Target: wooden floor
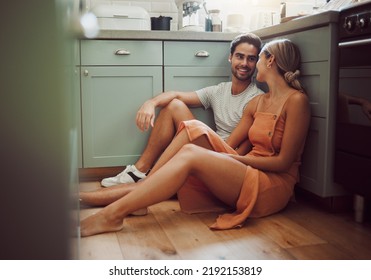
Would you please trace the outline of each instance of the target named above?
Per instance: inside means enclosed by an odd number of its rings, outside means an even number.
[[[123,221],[125,226],[122,231],[81,238],[80,243],[80,259],[87,260],[126,259],[132,260],[155,259],[245,259],[264,260],[311,259],[316,260],[327,259],[334,260],[371,259],[371,222],[361,224],[354,221],[352,213],[335,214],[318,208],[312,204],[297,198],[297,202],[290,202],[287,208],[277,214],[268,217],[257,219],[249,219],[243,228],[223,231],[212,231],[208,227],[214,220],[218,214],[208,213],[189,215],[181,212],[177,200],[166,201],[150,207],[148,215],[139,217],[130,216]],[[100,187],[99,182],[85,182],[80,184],[80,190],[93,190]],[[96,212],[100,208],[87,208],[79,210],[81,219]]]

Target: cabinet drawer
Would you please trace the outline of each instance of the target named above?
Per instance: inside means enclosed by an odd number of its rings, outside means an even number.
[[[154,65],[162,65],[162,42],[158,41],[137,41],[115,40],[83,40],[81,43],[81,64],[84,65]]]
[[[224,42],[173,42],[167,41],[169,42],[164,42],[164,62],[165,66],[214,66],[223,67],[229,65],[228,59],[230,51],[230,43]]]

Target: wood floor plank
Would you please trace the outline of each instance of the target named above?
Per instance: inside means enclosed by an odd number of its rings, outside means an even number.
[[[171,200],[153,206],[151,208],[158,222],[176,249],[178,255],[183,259],[234,259],[234,254],[230,252],[223,242],[215,234],[211,229],[195,215],[186,214],[180,211],[179,204],[177,201]],[[206,251],[204,247],[208,248]]]
[[[79,190],[82,191],[90,191],[97,190],[102,188],[99,182],[93,181],[95,182],[80,182],[79,185]]]
[[[150,211],[148,215],[139,217],[135,216],[129,217],[125,219],[124,224],[125,226],[123,230],[117,233],[117,235],[124,259],[136,260],[145,259],[180,259],[174,247]]]
[[[331,244],[326,243],[326,244],[311,245],[289,248],[286,250],[292,254],[296,259],[303,260],[349,260],[349,255],[340,248]]]
[[[289,248],[308,245],[323,244],[328,243],[322,239],[318,236],[309,231],[304,227],[284,216],[284,214],[274,214],[274,215],[262,218],[261,218],[256,221],[258,226],[250,229],[253,233],[258,234],[262,234],[268,237],[282,248]],[[248,220],[246,225],[248,228],[250,220]]]
[[[280,259],[282,260],[291,259],[295,258],[288,252],[282,248],[276,243],[266,236],[262,234],[256,234],[254,228],[259,226],[259,221],[255,219],[248,223],[250,224],[241,228],[221,231],[215,231],[216,234],[230,251],[234,252],[235,259],[266,260]],[[204,214],[198,214],[201,219],[207,224],[214,222],[215,218]]]
[[[80,248],[79,259],[84,260],[120,260],[124,259],[123,255],[122,255],[117,237],[115,233],[108,233],[104,234],[82,238],[80,241]]]
[[[296,205],[295,209],[289,211],[284,215],[297,223],[305,227],[309,230],[336,247],[341,248],[347,253],[349,259],[371,259],[371,228],[369,224],[361,224],[357,223],[350,218],[344,218],[344,214],[335,214],[311,207],[309,207],[304,202],[299,205]]]

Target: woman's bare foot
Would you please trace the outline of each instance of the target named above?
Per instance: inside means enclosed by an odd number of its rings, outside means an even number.
[[[137,216],[144,216],[148,214],[148,208],[143,208],[139,209],[131,213],[130,215]]]
[[[81,237],[84,237],[94,235],[101,233],[119,231],[123,228],[123,221],[121,220],[108,220],[101,210],[100,212],[96,213],[91,216],[88,217],[80,222],[80,233]]]

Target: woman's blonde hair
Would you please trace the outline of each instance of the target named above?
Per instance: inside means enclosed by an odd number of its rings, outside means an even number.
[[[300,69],[301,58],[299,48],[292,42],[288,39],[277,39],[267,43],[263,46],[262,51],[268,59],[272,55],[274,55],[277,66],[279,72],[290,86],[304,93],[304,89],[298,79],[300,75]]]

